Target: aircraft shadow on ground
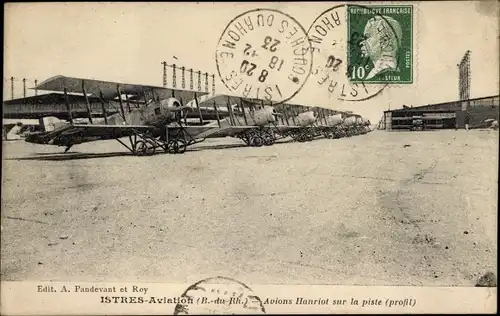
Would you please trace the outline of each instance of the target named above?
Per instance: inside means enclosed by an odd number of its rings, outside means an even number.
[[[214,150],[227,149],[248,148],[253,148],[243,143],[238,143],[240,144],[229,144],[209,145],[201,145],[195,148],[190,149],[187,151],[195,151]],[[280,140],[276,142],[273,146],[294,142],[293,140]],[[263,147],[268,147],[266,146],[260,146]]]
[[[31,156],[23,157],[16,157],[4,158],[4,160],[27,160],[50,161],[70,160],[87,159],[104,158],[126,156],[135,156],[130,152],[123,151],[125,152],[92,153],[73,152],[63,153],[65,152],[57,153],[35,153]],[[230,144],[208,145],[202,145],[195,148],[188,148],[186,151],[186,155],[190,152],[197,152],[209,150],[222,150],[244,148],[252,148],[242,143],[240,144]],[[274,146],[289,143],[294,141],[292,140],[288,140],[286,141],[280,141],[275,143]],[[156,155],[164,154],[163,151],[159,151]]]
[[[129,152],[122,152],[100,153],[81,153],[70,152],[66,153],[36,153],[32,156],[24,157],[19,157],[5,158],[5,160],[30,160],[49,161],[70,160],[85,159],[102,158],[122,156],[134,156]]]

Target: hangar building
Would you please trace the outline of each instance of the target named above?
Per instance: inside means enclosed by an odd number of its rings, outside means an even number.
[[[488,123],[484,120],[492,119],[498,121],[499,117],[499,95],[492,96],[428,105],[413,107],[402,106],[404,108],[385,111],[379,126],[380,129],[391,130],[417,130],[448,129],[464,128],[468,122],[470,128],[479,128],[488,127]]]

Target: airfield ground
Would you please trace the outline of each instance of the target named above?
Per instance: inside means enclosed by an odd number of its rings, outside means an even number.
[[[75,146],[69,156],[61,156],[62,148],[20,142],[3,142],[3,175],[1,223],[1,280],[129,281],[194,283],[205,277],[228,276],[248,284],[274,283],[361,285],[455,285],[472,286],[485,271],[496,271],[498,131],[449,131],[434,132],[394,132],[376,131],[367,135],[335,140],[320,139],[309,143],[286,143],[260,148],[239,147],[239,140],[209,140],[183,155],[129,156],[117,142],[109,141]]]

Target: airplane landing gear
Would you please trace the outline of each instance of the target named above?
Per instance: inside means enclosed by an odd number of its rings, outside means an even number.
[[[115,139],[130,151],[133,155],[140,156],[151,156],[155,154],[158,148],[161,148],[165,150],[164,142],[159,138],[155,137],[147,132],[145,133],[134,129],[134,134],[129,137],[130,147],[125,143],[118,138]]]
[[[266,146],[270,146],[274,144],[276,140],[274,134],[270,131],[263,129],[254,129],[245,132],[238,137],[244,141],[246,145],[254,147],[260,147],[264,145]]]
[[[155,146],[149,142],[148,142],[140,140],[135,143],[135,154],[138,156],[150,156],[155,154],[156,150]]]
[[[274,137],[270,136],[271,135],[266,135],[263,140],[264,141],[264,145],[266,146],[270,146],[274,144],[275,142],[275,141]]]
[[[265,146],[270,146],[274,144],[276,139],[276,138],[272,130],[266,130],[268,131],[263,131],[263,141]]]
[[[187,147],[187,145],[184,139],[172,139],[174,140],[170,140],[167,145],[167,151],[172,154],[181,154],[185,152]]]
[[[263,144],[263,139],[259,136],[255,135],[257,136],[253,136],[250,140],[250,146],[255,147],[261,147]]]
[[[298,134],[295,135],[295,139],[294,137],[292,137],[295,141],[302,142],[312,141],[314,138],[314,130],[310,129],[304,129],[303,131],[299,131]]]

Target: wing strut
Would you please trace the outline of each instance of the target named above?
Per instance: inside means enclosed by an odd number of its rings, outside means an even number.
[[[198,101],[196,92],[194,96],[196,105],[198,111],[200,120],[200,124],[203,125],[204,121],[203,120],[202,114]]]
[[[180,114],[181,115],[180,120],[184,119],[184,124],[188,125],[187,124],[187,109],[184,109],[184,105],[183,100],[181,97],[179,100],[181,105],[181,109]]]
[[[103,114],[104,120],[106,125],[108,125],[108,118],[105,105],[104,99],[102,91],[100,91],[100,98]]]
[[[284,108],[284,114],[285,120],[288,126],[290,125],[288,117],[288,108],[286,105]]]
[[[144,88],[140,89],[142,90],[143,98],[144,98],[145,106],[149,105],[148,104],[148,101],[146,96],[146,92]]]
[[[82,80],[82,91],[85,97],[86,104],[86,108],[88,113],[88,116],[90,124],[93,124],[93,120],[92,120],[90,104],[88,98],[86,91],[85,84],[85,80]]]
[[[66,106],[68,113],[68,119],[71,124],[73,123],[72,111],[67,92],[67,90],[68,89],[64,88],[64,94]]]
[[[217,121],[219,128],[221,127],[220,119],[219,114],[219,112],[216,104],[214,100],[213,105],[216,115]]]
[[[228,110],[230,117],[230,121],[232,126],[235,126],[236,124],[233,111],[232,107],[230,103],[230,99],[228,95],[227,100],[227,104]]]
[[[292,120],[294,125],[296,126],[296,122],[295,117],[297,115],[294,109],[292,108],[290,109],[292,113]]]
[[[131,108],[129,98],[127,93],[125,94],[126,102],[129,114],[131,112]]]
[[[241,97],[240,100],[241,108],[244,119],[245,125],[248,126],[248,122],[247,119],[245,112],[244,103],[243,105],[243,100]]]
[[[122,116],[125,123],[127,123],[124,110],[121,94],[121,90],[119,85],[117,85],[117,91],[119,99],[119,103]]]

